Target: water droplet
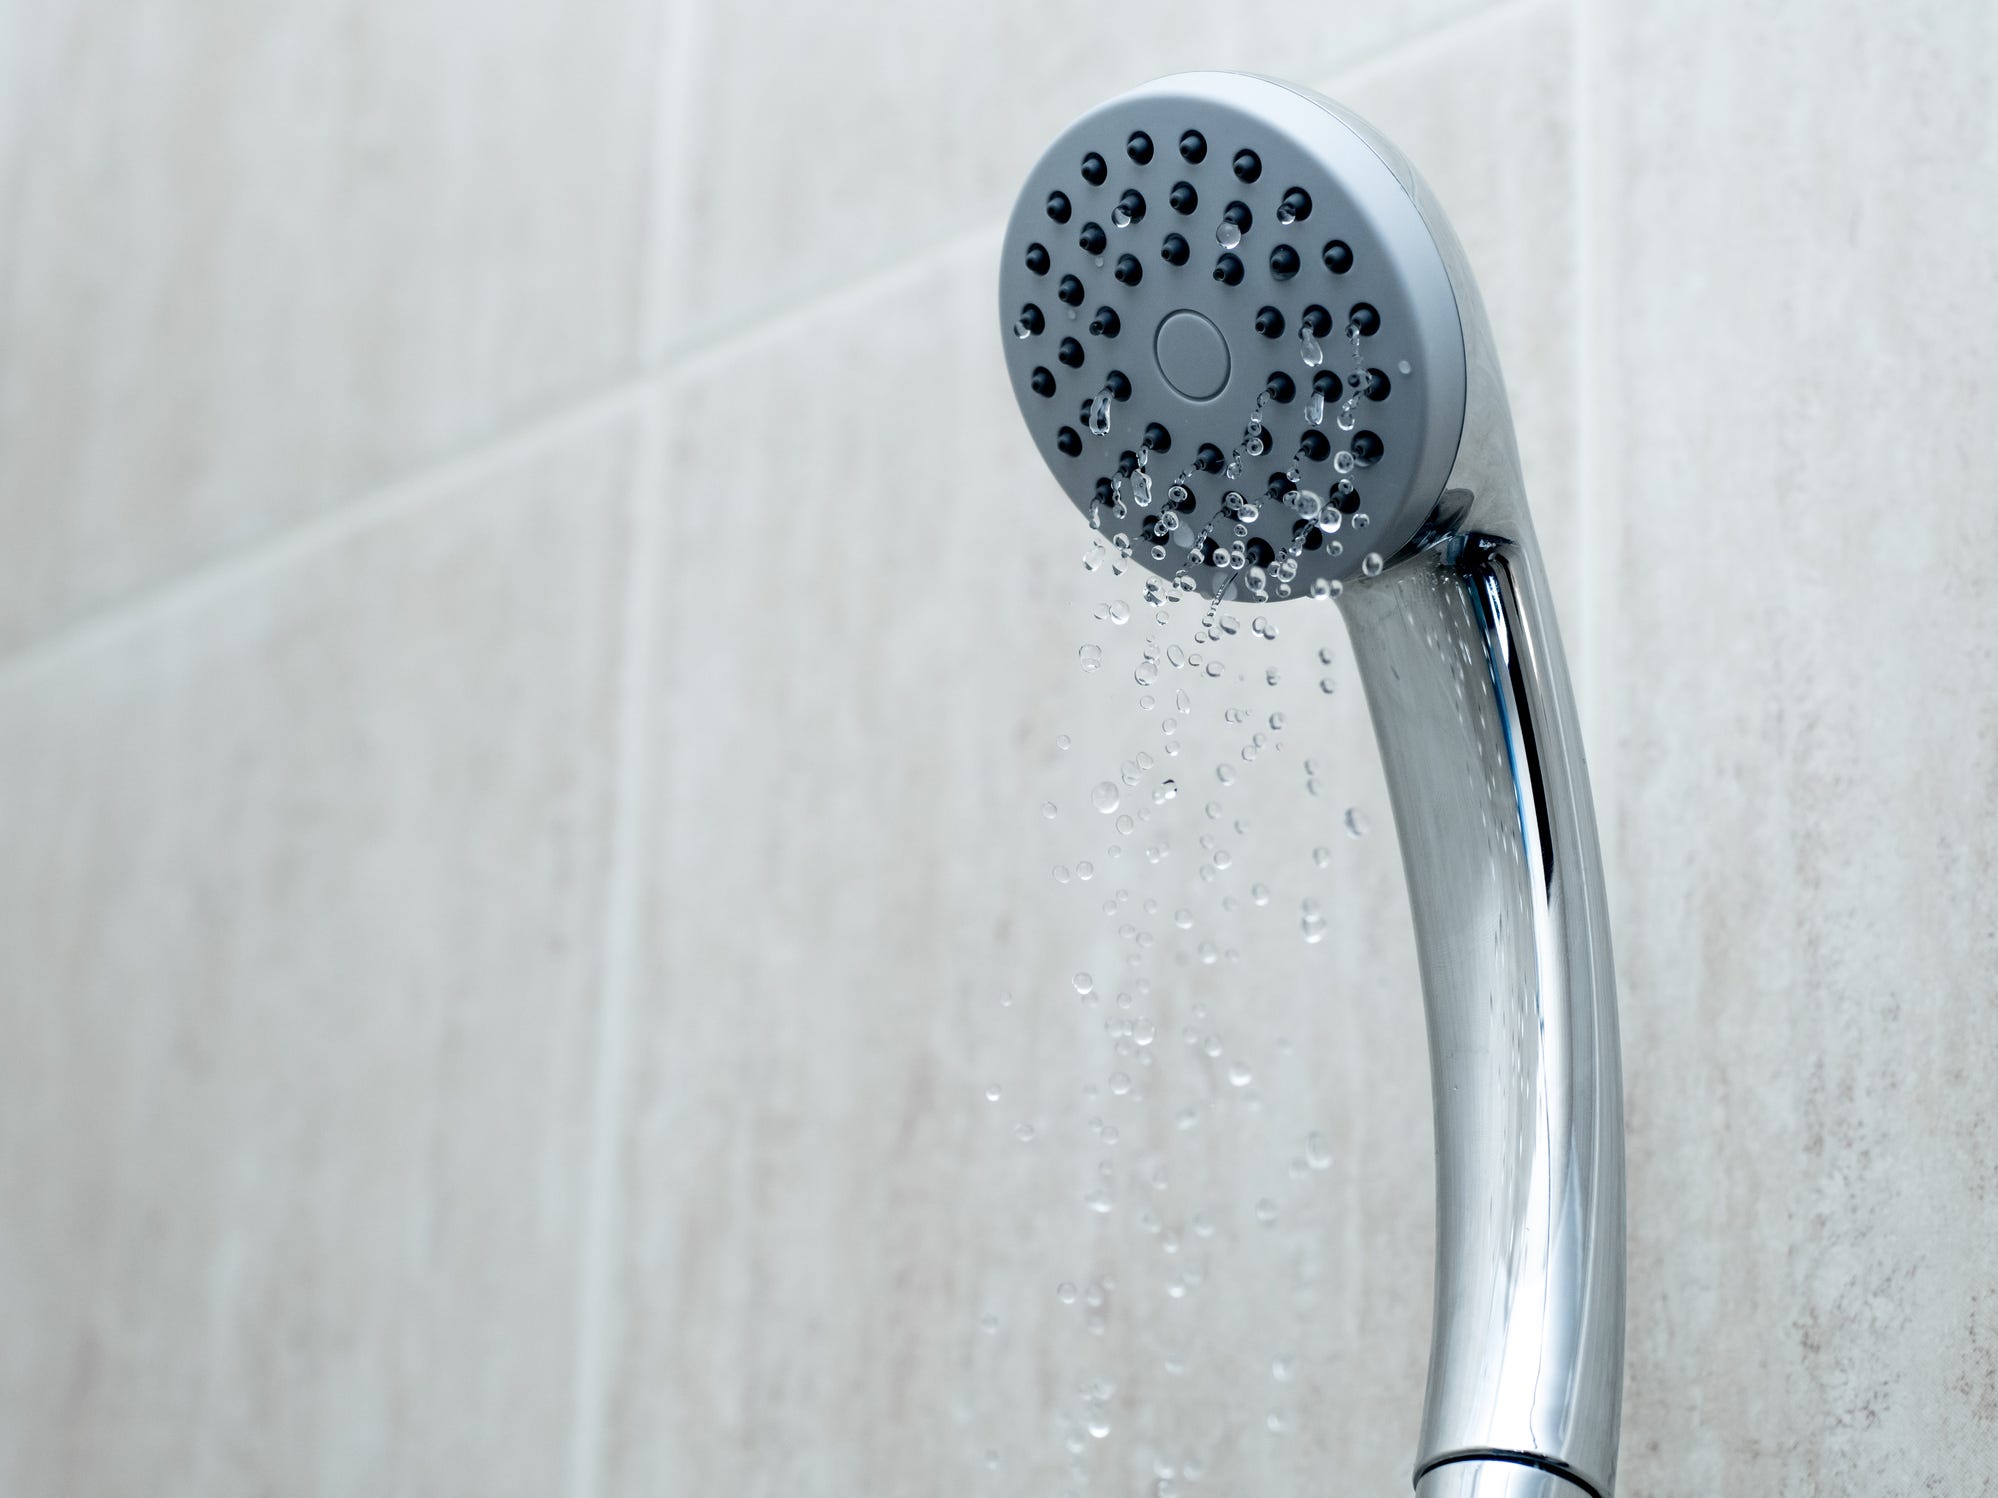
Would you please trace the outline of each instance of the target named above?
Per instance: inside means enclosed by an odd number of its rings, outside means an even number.
[[[1071,1282],[1063,1281],[1056,1288],[1056,1296],[1059,1302],[1065,1305],[1074,1304],[1078,1296],[1077,1287]]]
[[[1328,675],[1320,679],[1320,688],[1323,693],[1330,695],[1336,691],[1336,679]]]
[[[1323,348],[1308,323],[1300,326],[1300,353],[1303,363],[1308,367],[1315,368],[1323,364],[1325,356]],[[1322,399],[1320,405],[1322,415]]]
[[[1092,672],[1098,669],[1101,663],[1102,653],[1100,646],[1091,643],[1082,645],[1077,652],[1081,669],[1086,672]]]
[[[1257,1202],[1254,1210],[1257,1220],[1265,1226],[1273,1225],[1276,1221],[1278,1216],[1278,1208],[1276,1203],[1272,1198],[1264,1197]]]
[[[1349,807],[1344,814],[1344,824],[1349,836],[1356,839],[1364,837],[1370,829],[1370,824],[1364,814],[1356,807]]]
[[[1100,1411],[1094,1411],[1088,1416],[1086,1428],[1091,1438],[1104,1439],[1110,1434],[1111,1427],[1108,1418]]]
[[[1023,340],[1033,336],[1034,330],[1031,320],[1023,316],[1014,323],[1012,330],[1015,337]]]
[[[1069,736],[1065,734],[1061,734],[1056,737],[1055,743],[1058,750],[1063,751],[1067,751],[1071,746],[1071,740]]]
[[[1013,1135],[1016,1140],[1022,1143],[1029,1143],[1033,1141],[1036,1132],[1032,1124],[1023,1122],[1014,1127]]]
[[[1135,221],[1132,211],[1120,202],[1113,211],[1112,216],[1114,225],[1119,228],[1128,228]]]
[[[1094,985],[1092,976],[1086,972],[1078,972],[1073,975],[1072,982],[1075,991],[1080,995],[1087,995],[1093,991]]]
[[[1307,1136],[1305,1147],[1305,1158],[1308,1165],[1313,1171],[1325,1171],[1330,1169],[1333,1163],[1333,1157],[1329,1146],[1322,1135],[1316,1131]]]
[[[1093,434],[1099,436],[1107,435],[1111,429],[1110,412],[1112,392],[1106,387],[1096,395],[1091,403],[1087,425]]]
[[[1242,232],[1240,227],[1232,218],[1223,218],[1216,228],[1216,240],[1224,250],[1232,250],[1240,246],[1242,239]]]
[[[1243,1062],[1237,1061],[1230,1064],[1228,1071],[1228,1079],[1231,1085],[1239,1088],[1247,1086],[1253,1079],[1251,1068]]]
[[[1398,363],[1398,371],[1405,375],[1412,373],[1412,364],[1407,360],[1403,360]]]
[[[1130,619],[1130,609],[1122,600],[1110,602],[1106,609],[1106,617],[1112,624],[1122,626]]]
[[[1161,803],[1176,798],[1179,791],[1175,781],[1171,779],[1164,779],[1155,790],[1154,799],[1155,803]]]
[[[1055,865],[1052,874],[1055,881],[1061,885],[1070,882],[1072,875],[1070,869],[1065,865]]]
[[[1356,464],[1353,455],[1350,451],[1343,450],[1334,454],[1332,458],[1332,465],[1335,471],[1343,474],[1350,473]]]
[[[1362,572],[1369,577],[1374,577],[1379,575],[1385,565],[1379,553],[1369,552],[1362,561]]]

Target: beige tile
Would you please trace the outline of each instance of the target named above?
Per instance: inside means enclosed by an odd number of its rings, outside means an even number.
[[[613,1400],[604,1437],[607,1490],[847,1495],[1066,1491],[1074,1438],[1092,1490],[1141,1491],[1161,1461],[1202,1463],[1201,1491],[1304,1492],[1338,1469],[1355,1492],[1400,1491],[1409,1480],[1427,1356],[1431,1187],[1426,1058],[1406,906],[1372,739],[1341,627],[1323,604],[1272,607],[1275,641],[1252,636],[1253,608],[1230,609],[1240,632],[1206,647],[1226,669],[1168,671],[1146,713],[1131,675],[1152,611],[1119,628],[1091,614],[1139,585],[1076,565],[1088,534],[1037,462],[1004,384],[989,298],[994,242],[984,241],[690,366],[670,397],[679,419],[668,485],[701,524],[674,543],[655,728],[660,750],[633,1036]],[[1568,261],[1509,248],[1564,212],[1566,178],[1520,171],[1515,189],[1461,190],[1505,166],[1517,143],[1466,110],[1421,133],[1471,242],[1521,274],[1562,275]],[[1565,99],[1566,29],[1537,9],[1366,79],[1367,103],[1420,122],[1415,100],[1465,87],[1498,57]],[[745,442],[737,394],[804,347],[837,375]],[[1121,834],[1088,796],[1142,750],[1156,762],[1123,797],[1149,820]],[[1110,1280],[1099,1336],[1055,1288]],[[1079,1389],[1111,1380],[1108,1437],[1090,1439]],[[1298,927],[1302,898],[1329,906],[1331,937],[1307,946]],[[1106,1160],[1113,1211],[1084,1206]],[[1558,351],[1540,351],[1549,384],[1573,380]],[[1148,1046],[1106,1027],[1122,1019],[1155,1027]],[[1304,1160],[1314,1130],[1332,1155],[1323,1173]],[[1340,826],[1349,804],[1373,824],[1358,840]],[[1082,643],[1104,647],[1103,670],[1078,670]],[[1506,306],[1537,309],[1549,294],[1523,287]],[[1256,731],[1275,741],[1247,764],[1239,750]],[[1139,970],[1126,923],[1154,942]],[[1182,788],[1169,803],[1150,799],[1163,775]]]
[[[1998,523],[1985,495],[1998,444],[1983,410],[1998,346],[1991,247],[1998,230],[1998,143],[1988,119],[1998,65],[1998,16],[1984,5],[1633,5],[1604,9],[1598,71],[1606,488],[1615,495],[1614,585],[1603,597],[1616,749],[1612,894],[1623,983],[1630,1128],[1632,1304],[1625,1492],[1987,1492],[1998,1463],[1998,1317],[1990,1266],[1998,1221],[1991,1097],[1998,1093],[1998,932],[1991,915],[1998,788],[1998,591],[1987,566]]]
[[[733,326],[765,309],[791,306],[860,271],[895,263],[1004,217],[1031,163],[1074,117],[1123,90],[1165,73],[1215,67],[1310,79],[1358,62],[1485,0],[1399,0],[1311,13],[1271,0],[1221,6],[1186,0],[1089,0],[1081,4],[913,5],[894,0],[826,7],[793,0],[745,0],[703,9],[685,44],[680,84],[684,155],[664,180],[671,217],[662,341]]]
[[[7,1036],[6,1087],[0,1090],[0,1409],[0,1491],[27,1494],[546,1494],[560,1490],[568,1458],[583,1192],[594,1059],[630,418],[596,425],[302,555],[177,595],[0,673],[0,1032]]]
[[[360,0],[124,6],[17,6],[10,151],[0,166],[9,217],[0,289],[0,648],[18,642],[339,502],[411,466],[451,454],[629,371],[634,354],[658,0],[364,3]]]

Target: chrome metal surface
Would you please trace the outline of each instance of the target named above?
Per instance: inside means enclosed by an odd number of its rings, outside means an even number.
[[[1434,1098],[1438,1204],[1436,1286],[1429,1387],[1416,1472],[1474,1453],[1530,1453],[1605,1498],[1614,1484],[1623,1361],[1624,1235],[1621,1093],[1612,965],[1598,845],[1576,717],[1537,547],[1515,483],[1512,492],[1460,493],[1453,503],[1480,522],[1412,555],[1342,598],[1383,757],[1405,866],[1425,993]]]
[[[1416,1467],[1419,1495],[1613,1493],[1621,1410],[1625,1285],[1623,1124],[1614,977],[1599,845],[1575,707],[1546,578],[1528,512],[1500,362],[1470,264],[1444,213],[1414,168],[1365,121],[1326,101],[1393,169],[1438,243],[1456,296],[1464,337],[1466,417],[1450,477],[1427,522],[1375,579],[1348,587],[1342,598],[1389,782],[1418,943],[1430,1045],[1437,1162],[1437,1259],[1429,1384]],[[1523,1455],[1567,1475],[1504,1459]]]
[[[1544,1469],[1513,1462],[1490,1460],[1471,1460],[1434,1468],[1417,1482],[1415,1498],[1586,1498],[1586,1489]]]

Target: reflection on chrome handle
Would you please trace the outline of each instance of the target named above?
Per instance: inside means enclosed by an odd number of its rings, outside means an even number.
[[[1436,1133],[1438,1220],[1433,1346],[1417,1473],[1419,1498],[1610,1495],[1615,1476],[1624,1340],[1624,1168],[1615,994],[1598,842],[1576,716],[1537,548],[1522,503],[1504,503],[1503,526],[1481,523],[1401,560],[1342,600],[1383,755],[1409,888],[1426,1002]]]

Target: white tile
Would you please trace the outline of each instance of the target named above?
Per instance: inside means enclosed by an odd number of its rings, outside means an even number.
[[[686,41],[680,70],[685,154],[667,175],[665,290],[656,337],[662,344],[729,329],[766,310],[790,307],[857,273],[902,261],[1005,215],[1031,164],[1073,118],[1119,92],[1162,74],[1214,67],[1309,79],[1358,62],[1449,17],[1474,11],[1484,0],[1401,0],[1311,13],[1271,0],[1221,6],[1185,0],[1096,0],[985,5],[913,5],[892,0],[824,7],[791,0],[742,0],[708,7]]]
[[[0,1321],[0,1489],[10,1493],[550,1494],[568,1464],[582,1205],[594,1059],[630,440],[630,417],[599,424],[300,556],[171,599],[0,671],[0,1029],[7,1038],[7,1084],[0,1092]]]
[[[1991,246],[1998,231],[1998,160],[1988,107],[1998,76],[1998,15],[1980,5],[1633,4],[1603,9],[1595,95],[1601,115],[1603,458],[1614,523],[1601,616],[1617,727],[1612,886],[1624,1004],[1630,1129],[1632,1297],[1625,1491],[1982,1492],[1998,1459],[1990,1245],[1998,1236],[1990,1099],[1998,1090],[1998,931],[1989,914],[1998,777],[1998,592],[1986,560],[1998,539],[1998,515],[1985,497],[1998,446],[1983,407],[1998,347]]]
[[[412,466],[450,455],[629,372],[635,353],[657,16],[663,0],[611,0],[581,8],[553,1],[418,0],[389,7],[352,0],[126,7],[91,3],[17,8],[11,125],[0,166],[10,220],[0,272],[0,647],[16,644],[345,500]]]

